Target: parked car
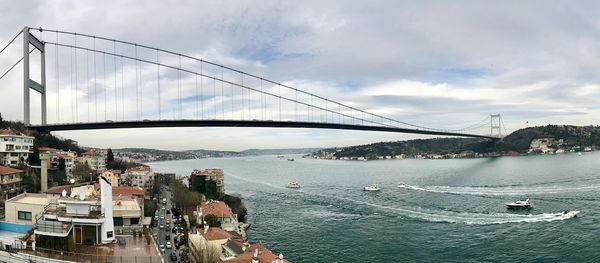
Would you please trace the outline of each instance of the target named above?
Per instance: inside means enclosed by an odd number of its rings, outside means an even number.
[[[169,249],[173,248],[172,247],[172,245],[170,241],[169,240],[166,244],[166,248]]]
[[[177,256],[175,252],[171,252],[170,257],[171,261],[172,261],[176,262],[177,260]]]
[[[171,237],[171,236],[167,234],[166,236],[165,234],[165,240],[170,241]]]
[[[162,254],[163,253],[165,252],[165,247],[162,243],[160,246],[160,250]]]
[[[161,224],[159,227],[161,229],[165,228],[163,227],[165,226]]]

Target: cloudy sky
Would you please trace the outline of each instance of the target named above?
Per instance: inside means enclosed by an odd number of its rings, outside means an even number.
[[[600,114],[600,77],[597,73],[600,62],[600,6],[595,2],[552,1],[503,1],[501,5],[482,1],[142,1],[16,1],[0,0],[0,43],[2,47],[24,26],[41,27],[96,35],[144,44],[178,52],[242,70],[366,110],[418,125],[442,128],[459,128],[475,124],[491,114],[500,113],[509,132],[526,126],[552,124],[597,125]],[[97,82],[89,75],[90,53],[49,46],[47,55],[48,75],[48,122],[58,122],[157,118],[159,96],[161,118],[186,118],[223,116],[248,119],[275,118],[261,112],[261,105],[273,106],[278,102],[200,79],[201,85],[206,85],[206,96],[195,96],[195,76],[184,74],[150,65],[136,65],[127,60],[123,65],[112,57],[97,56]],[[165,149],[226,149],[340,146],[419,137],[412,135],[372,132],[301,129],[231,128],[170,128],[63,132],[56,134],[96,147],[149,147]],[[0,81],[0,111],[5,119],[20,120],[22,113],[22,68],[18,67]],[[0,69],[2,73],[23,55],[21,41],[0,54]],[[78,38],[78,44],[133,56],[133,48]],[[38,36],[49,42],[69,43],[73,38],[46,32]],[[178,57],[159,54],[159,62],[179,66]],[[198,63],[183,59],[181,66],[198,72]],[[156,61],[156,53],[140,50],[138,57]],[[229,106],[231,101],[246,103],[247,111]],[[293,116],[299,109],[284,106],[284,115]],[[89,85],[101,86],[100,93],[87,93]],[[39,106],[33,106],[33,122],[39,121]],[[204,67],[205,73],[219,76],[219,70]],[[264,90],[277,93],[277,87],[264,84]],[[161,96],[153,95],[158,88],[157,75],[160,75]],[[226,73],[224,77],[241,81],[237,75]],[[247,84],[258,88],[261,83],[247,80]],[[136,101],[135,91],[144,94]],[[99,100],[89,108],[87,101]],[[39,103],[39,97],[33,96],[33,104]],[[305,108],[298,111],[310,114],[310,110]],[[182,100],[182,111],[176,104]]]

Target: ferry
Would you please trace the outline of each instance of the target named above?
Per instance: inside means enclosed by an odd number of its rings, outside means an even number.
[[[377,184],[372,184],[368,186],[365,186],[363,190],[363,191],[374,192],[380,191],[380,189]]]
[[[510,209],[529,209],[533,208],[533,204],[529,199],[526,199],[522,200],[518,200],[518,201],[506,204],[507,208]]]
[[[293,182],[289,182],[286,186],[286,188],[295,189],[300,189],[301,187],[298,182],[294,181]]]

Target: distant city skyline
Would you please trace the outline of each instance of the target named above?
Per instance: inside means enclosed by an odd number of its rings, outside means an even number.
[[[599,125],[600,80],[596,72],[598,61],[594,59],[600,51],[600,23],[595,19],[600,13],[598,4],[572,5],[568,2],[507,2],[490,4],[474,1],[463,2],[460,6],[450,2],[346,1],[319,2],[247,1],[233,3],[196,1],[173,3],[167,8],[160,2],[147,2],[142,9],[136,2],[110,1],[86,3],[75,1],[48,2],[44,1],[12,2],[0,0],[6,10],[1,20],[0,45],[6,43],[25,26],[53,28],[121,39],[150,45],[191,55],[259,75],[372,112],[419,125],[443,128],[466,127],[496,112],[502,115],[509,132],[523,127],[550,124]],[[170,150],[208,149],[237,151],[252,148],[299,148],[344,146],[428,137],[414,135],[374,132],[306,129],[232,128],[157,128],[143,129],[57,132],[60,136],[78,141],[81,145],[105,148],[143,147]],[[22,99],[2,95],[21,94],[22,67],[18,67],[0,82],[0,111],[6,120],[21,120]],[[19,42],[0,56],[0,70],[4,71],[23,55]],[[56,105],[49,103],[49,118],[55,118]],[[164,85],[165,93],[169,93],[169,85]]]

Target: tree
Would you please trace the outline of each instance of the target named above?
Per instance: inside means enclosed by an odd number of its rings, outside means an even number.
[[[188,239],[188,245],[190,249],[189,258],[191,262],[196,263],[216,263],[220,261],[221,251],[220,247],[211,245],[204,246],[200,244],[201,243],[196,241],[195,243],[193,239]]]
[[[212,180],[207,180],[205,185],[206,189],[205,194],[208,199],[218,200],[220,199],[220,195],[217,190],[217,186],[216,181]]]
[[[5,126],[2,116],[1,112],[0,114],[0,129],[3,129]]]
[[[221,223],[216,215],[211,214],[204,216],[204,220],[208,225],[210,227],[220,227],[221,225]]]
[[[73,176],[75,177],[77,181],[82,182],[84,182],[89,181],[93,174],[93,172],[91,168],[87,162],[83,163],[76,163],[73,168],[72,171]]]
[[[111,148],[109,148],[107,152],[107,156],[106,160],[107,164],[113,163],[115,161],[113,152]]]

